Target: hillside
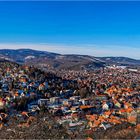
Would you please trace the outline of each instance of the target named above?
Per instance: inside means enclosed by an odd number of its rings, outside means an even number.
[[[78,55],[74,54],[68,55],[63,55],[55,53],[45,51],[41,51],[29,49],[19,49],[15,50],[5,49],[1,49],[0,52],[0,59],[8,60],[11,61],[22,64],[25,63],[31,65],[33,65],[49,69],[59,69],[80,70],[84,69],[91,70],[97,68],[103,67],[107,65],[117,64],[117,65],[136,66],[140,66],[140,60],[133,59],[125,57],[97,57],[85,55]]]
[[[100,57],[99,59],[104,61],[109,64],[114,64],[127,65],[140,65],[140,60],[138,60],[126,57]]]

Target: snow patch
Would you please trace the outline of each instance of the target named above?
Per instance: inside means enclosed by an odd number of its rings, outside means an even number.
[[[35,58],[35,56],[28,56],[24,58],[26,59],[24,60],[29,59]]]

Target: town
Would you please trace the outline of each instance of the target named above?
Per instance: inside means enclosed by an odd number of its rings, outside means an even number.
[[[46,136],[39,136],[35,138],[55,138],[64,139],[68,138],[73,139],[73,138],[82,139],[100,139],[105,138],[109,139],[114,138],[137,138],[140,134],[140,71],[136,69],[129,69],[126,67],[109,66],[91,71],[69,71],[63,70],[54,72],[45,72],[33,66],[21,65],[7,61],[0,61],[0,121],[0,133],[5,133],[6,135],[0,137],[1,138],[8,136],[8,132],[18,130],[10,138],[21,138],[16,133],[24,130],[28,131],[33,124],[38,121],[40,114],[42,123],[47,127]],[[54,137],[56,135],[51,136],[47,133],[56,133],[60,133]],[[109,133],[113,130],[114,135]],[[61,132],[58,132],[62,129],[65,129]],[[39,131],[39,127],[37,131]],[[23,135],[25,135],[23,131]]]

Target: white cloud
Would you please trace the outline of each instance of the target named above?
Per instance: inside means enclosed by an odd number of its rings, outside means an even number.
[[[133,58],[140,59],[140,48],[125,46],[121,46],[101,45],[94,45],[90,44],[84,45],[86,44],[80,45],[73,45],[49,44],[41,43],[43,44],[28,44],[22,43],[24,44],[17,43],[11,44],[12,43],[8,44],[0,44],[0,49],[11,49],[28,48],[38,50],[48,51],[57,53],[66,54],[82,54],[86,55],[101,56],[122,56],[129,57]]]

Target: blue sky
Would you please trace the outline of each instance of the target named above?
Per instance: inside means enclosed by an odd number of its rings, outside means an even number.
[[[140,59],[140,1],[132,2],[128,1],[122,2],[121,1],[111,2],[100,1],[100,2],[95,1],[91,1],[87,2],[81,1],[58,2],[58,1],[29,2],[25,1],[20,2],[0,2],[0,48],[26,48],[28,47],[40,50],[52,51],[60,53],[71,53],[86,54],[98,56],[126,56]]]

